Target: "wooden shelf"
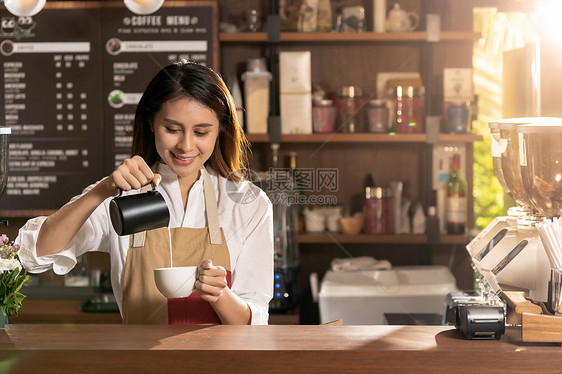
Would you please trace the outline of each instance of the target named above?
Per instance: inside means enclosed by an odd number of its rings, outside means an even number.
[[[371,32],[344,33],[330,32],[312,32],[308,33],[300,32],[280,32],[280,42],[401,42],[422,42],[427,40],[427,33],[423,31],[417,32],[387,32],[383,33]],[[240,33],[219,33],[219,41],[223,43],[252,42],[256,43],[267,42],[267,33],[263,32],[242,32]],[[458,31],[443,31],[440,36],[440,41],[444,42],[448,41],[463,42],[461,41],[471,42],[481,38],[481,33]]]
[[[378,142],[385,143],[426,143],[426,134],[384,134],[362,133],[346,134],[348,133],[331,133],[319,134],[286,135],[282,135],[282,143],[322,143],[326,142],[347,143],[374,143]],[[476,141],[483,141],[483,136],[475,134],[441,134],[438,141],[448,143],[455,142],[468,143]],[[251,142],[256,143],[264,143],[269,141],[269,134],[246,134],[247,139]]]
[[[348,235],[337,233],[322,232],[324,233],[305,233],[297,235],[299,244],[427,244],[427,236],[423,234],[380,235],[361,234],[355,235]],[[468,235],[441,235],[440,240],[440,244],[453,244],[466,245],[469,241]]]

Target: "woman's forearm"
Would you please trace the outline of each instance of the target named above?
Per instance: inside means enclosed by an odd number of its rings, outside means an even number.
[[[50,255],[60,252],[72,239],[96,208],[108,197],[112,196],[114,190],[103,180],[83,196],[71,203],[64,206],[56,212],[49,216],[43,224],[38,235],[36,246],[36,251],[38,256]]]
[[[247,303],[234,293],[227,287],[223,291],[217,300],[211,304],[223,324],[238,325],[247,325],[251,323],[251,310]]]

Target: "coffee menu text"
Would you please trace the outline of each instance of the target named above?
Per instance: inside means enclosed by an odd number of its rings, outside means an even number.
[[[8,184],[0,205],[0,211],[37,210],[56,210],[86,187],[107,175],[129,154],[136,106],[148,82],[159,70],[170,62],[180,59],[189,59],[215,68],[216,60],[215,3],[199,3],[197,7],[186,2],[185,6],[164,7],[150,16],[137,16],[124,7],[103,8],[101,2],[87,8],[69,7],[62,8],[48,7],[33,17],[15,17],[2,8],[0,12],[2,28],[0,32],[1,74],[2,89],[0,93],[0,126],[10,127],[8,167]]]

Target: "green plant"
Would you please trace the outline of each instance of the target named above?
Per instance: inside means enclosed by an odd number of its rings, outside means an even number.
[[[486,123],[479,121],[473,121],[473,125],[475,132],[483,136],[484,141],[476,143],[474,147],[474,197],[475,204],[474,208],[476,220],[475,225],[480,230],[484,228],[496,217],[503,215],[504,203],[504,193],[494,173],[491,154],[491,150],[489,130]]]
[[[22,302],[25,297],[20,291],[23,285],[31,282],[31,278],[22,267],[17,255],[19,249],[19,245],[9,241],[9,238],[4,234],[0,236],[0,308],[3,315],[9,317],[18,315],[18,309],[22,306]]]

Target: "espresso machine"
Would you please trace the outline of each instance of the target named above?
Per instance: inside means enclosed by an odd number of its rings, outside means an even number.
[[[8,137],[11,133],[11,128],[4,127],[0,126],[0,200],[4,193],[7,183],[7,177],[8,149]],[[0,226],[9,224],[8,221],[4,221],[0,219]]]
[[[499,297],[502,291],[523,291],[530,299],[548,303],[550,274],[551,266],[535,225],[545,219],[559,216],[562,211],[562,119],[543,117],[529,117],[500,120],[489,124],[492,138],[492,152],[494,171],[505,192],[513,198],[517,206],[508,210],[508,215],[494,219],[487,227],[466,246],[474,267],[479,275],[479,282],[483,297],[491,304],[501,304]]]

